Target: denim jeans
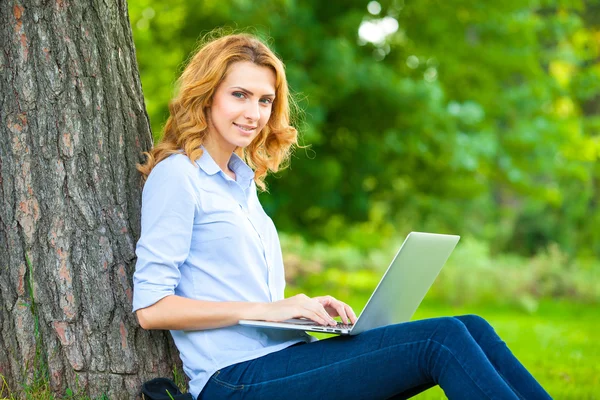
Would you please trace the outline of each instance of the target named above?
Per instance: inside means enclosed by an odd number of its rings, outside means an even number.
[[[465,316],[436,318],[392,325],[367,331],[355,336],[340,336],[311,343],[295,345],[256,359],[236,364],[217,371],[210,379],[197,399],[322,399],[328,397],[334,399],[406,399],[438,384],[449,399],[550,399],[549,395],[515,357],[486,320],[473,314]]]

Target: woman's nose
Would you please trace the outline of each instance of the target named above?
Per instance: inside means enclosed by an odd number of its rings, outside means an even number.
[[[260,105],[257,102],[249,101],[245,111],[245,118],[252,121],[257,121],[260,117],[260,108],[259,110]]]

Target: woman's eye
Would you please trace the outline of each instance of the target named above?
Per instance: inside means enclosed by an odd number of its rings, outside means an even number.
[[[273,99],[269,98],[264,98],[260,100],[262,101],[261,102],[265,104],[271,104],[273,103]]]
[[[237,98],[241,98],[239,99],[245,98],[245,94],[242,92],[233,92],[232,95]]]

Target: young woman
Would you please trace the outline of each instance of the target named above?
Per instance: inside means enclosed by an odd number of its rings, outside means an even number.
[[[254,328],[236,325],[242,319],[277,321],[304,317],[324,325],[335,325],[334,316],[347,323],[357,320],[354,311],[346,304],[330,296],[310,298],[304,295],[284,298],[284,274],[280,245],[274,224],[262,209],[257,196],[257,187],[263,190],[266,173],[280,169],[296,143],[297,131],[289,125],[288,89],[283,64],[264,44],[251,35],[229,35],[210,41],[196,53],[180,78],[178,95],[172,102],[162,141],[148,153],[147,163],[138,167],[146,180],[142,200],[142,232],[138,243],[133,306],[141,326],[146,329],[169,329],[180,352],[192,395],[200,399],[281,399],[330,398],[365,399],[406,398],[439,384],[450,399],[546,399],[550,397],[524,368],[485,320],[476,316],[449,317],[417,321],[375,329],[352,337],[339,337],[318,341],[299,331]]]

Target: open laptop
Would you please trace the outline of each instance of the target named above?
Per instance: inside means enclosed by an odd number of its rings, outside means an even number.
[[[314,321],[303,319],[293,319],[280,322],[275,322],[248,320],[240,320],[239,324],[249,326],[285,329],[292,329],[346,335],[356,335],[364,331],[387,325],[409,321],[418,307],[431,286],[459,240],[460,236],[414,232],[411,232],[404,241],[358,318],[354,325],[345,325],[339,322],[337,327],[331,326],[318,325]]]

